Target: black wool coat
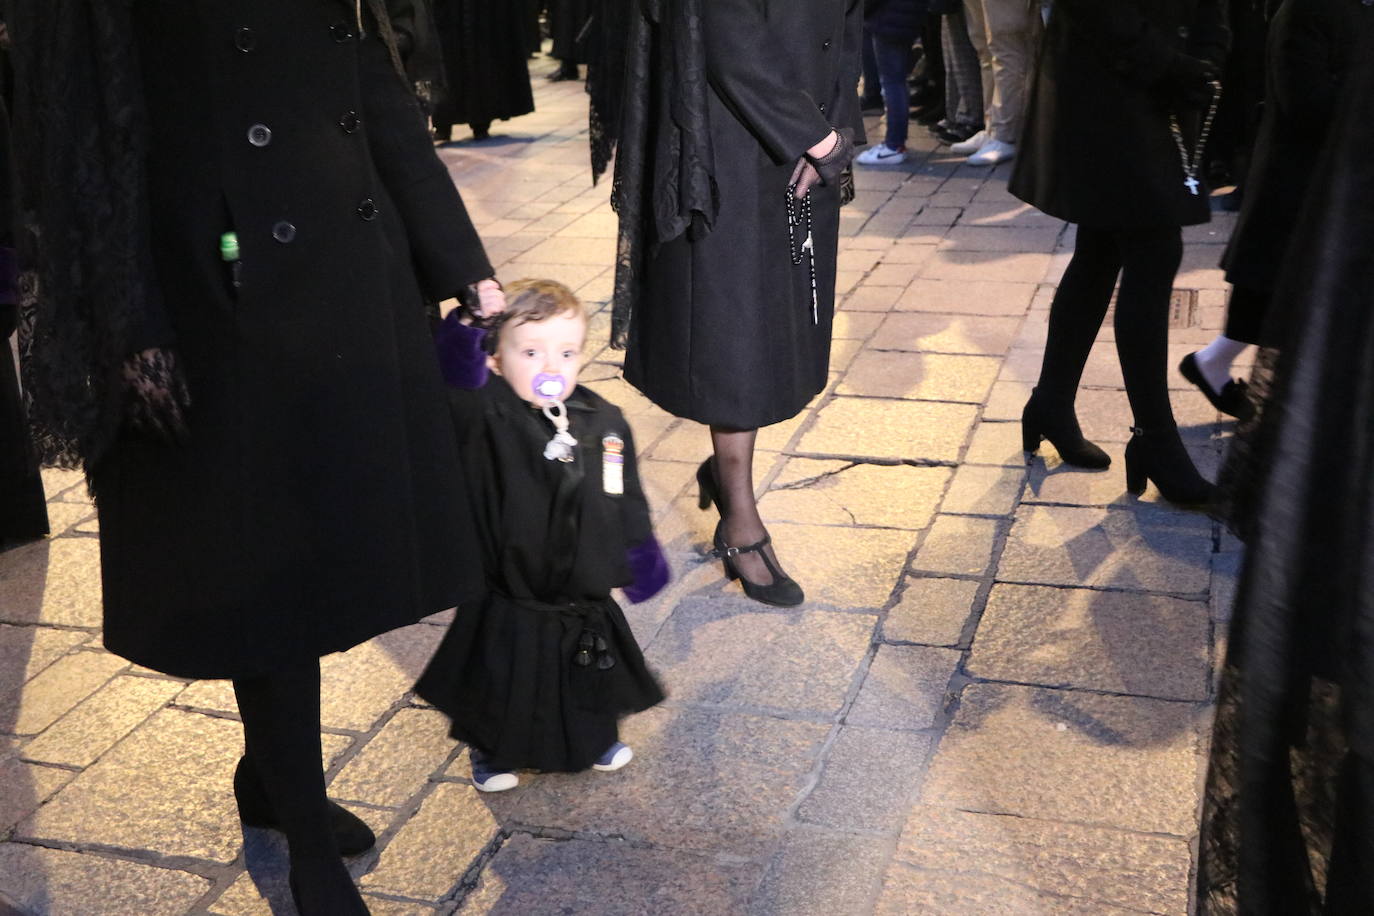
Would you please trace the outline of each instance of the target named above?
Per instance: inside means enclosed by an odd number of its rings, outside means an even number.
[[[148,667],[189,677],[248,677],[338,650],[457,603],[480,588],[479,564],[458,562],[471,548],[468,511],[454,472],[458,458],[423,306],[493,272],[444,166],[435,155],[416,102],[370,27],[360,33],[353,3],[336,0],[243,0],[136,0],[135,12],[148,121],[152,241],[167,321],[193,396],[189,444],[177,448],[125,434],[92,473],[100,511],[107,647]],[[236,231],[241,252],[238,289],[218,250],[221,233]]]
[[[1161,84],[1174,56],[1181,53],[1221,63],[1228,45],[1224,0],[1056,0],[1044,37],[1016,165],[1009,186],[1012,194],[1045,212],[1069,222],[1104,228],[1157,228],[1205,223],[1210,217],[1205,187],[1195,196],[1186,187],[1181,157],[1170,130],[1170,113],[1179,113],[1189,155],[1196,150],[1197,112],[1181,112]]]
[[[1242,209],[1222,261],[1230,283],[1267,291],[1274,287],[1293,230],[1330,132],[1340,90],[1358,60],[1374,52],[1374,9],[1356,0],[1287,0],[1270,25],[1266,102]]]
[[[710,133],[720,211],[709,234],[686,233],[659,247],[649,263],[641,295],[635,303],[625,362],[625,377],[666,411],[704,423],[749,430],[793,417],[826,385],[833,314],[840,203],[838,187],[817,187],[812,193],[818,299],[814,321],[809,259],[794,265],[788,239],[787,188],[798,159],[834,127],[851,127],[863,139],[857,96],[863,13],[863,0],[708,0],[703,4]],[[798,250],[806,234],[802,226],[795,239]]]
[[[433,113],[435,125],[470,124],[479,125],[527,114],[535,110],[527,62],[526,10],[520,4],[509,2],[491,3],[486,0],[435,0],[434,8],[439,39],[443,54],[444,85]]]

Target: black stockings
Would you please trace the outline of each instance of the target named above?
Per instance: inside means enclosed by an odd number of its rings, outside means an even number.
[[[246,753],[257,774],[289,845],[293,889],[303,913],[336,914],[366,913],[339,853],[333,830],[321,764],[320,713],[320,672],[317,660],[299,668],[262,677],[235,679],[233,684],[244,728]]]
[[[733,430],[712,426],[711,431],[714,454],[714,472],[721,496],[722,535],[729,546],[742,547],[759,542],[767,533],[757,509],[752,471],[757,430]],[[758,554],[741,554],[733,559],[740,573],[753,582],[766,585],[772,582],[773,577]],[[776,556],[771,547],[765,550],[776,563]]]
[[[1167,385],[1168,310],[1172,285],[1183,255],[1181,233],[1177,228],[1141,230],[1108,230],[1079,226],[1075,251],[1052,303],[1047,344],[1036,394],[1050,406],[1071,407],[1091,348],[1105,315],[1119,273],[1121,280],[1115,316],[1116,346],[1136,427],[1165,430],[1175,426]]]

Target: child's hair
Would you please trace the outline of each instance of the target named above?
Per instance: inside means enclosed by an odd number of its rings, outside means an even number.
[[[503,328],[547,319],[559,315],[574,313],[586,324],[587,318],[584,306],[570,288],[556,281],[545,279],[522,279],[505,286],[506,310],[489,325],[484,344],[488,354],[496,353]]]

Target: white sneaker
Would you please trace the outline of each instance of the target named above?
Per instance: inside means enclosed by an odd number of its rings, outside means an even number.
[[[986,130],[980,130],[966,140],[952,144],[950,149],[954,154],[967,156],[976,153],[990,140]]]
[[[858,164],[868,166],[894,165],[904,162],[908,156],[905,148],[895,149],[888,147],[882,142],[859,154],[854,161]]]
[[[992,139],[966,160],[968,164],[974,166],[992,166],[1011,160],[1016,154],[1016,148],[1014,144]]]
[[[617,741],[591,766],[594,770],[604,772],[612,772],[620,769],[627,765],[633,758],[633,751],[629,746]]]
[[[480,791],[489,793],[506,791],[516,788],[519,784],[519,779],[516,773],[494,769],[490,766],[484,754],[474,748],[470,748],[469,753],[470,757],[472,780],[475,788]]]

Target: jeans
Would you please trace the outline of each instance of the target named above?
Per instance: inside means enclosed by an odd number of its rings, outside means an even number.
[[[906,80],[912,68],[912,41],[908,39],[896,39],[874,34],[872,44],[880,77],[886,114],[886,133],[884,143],[890,149],[904,149],[908,137],[909,97]]]

